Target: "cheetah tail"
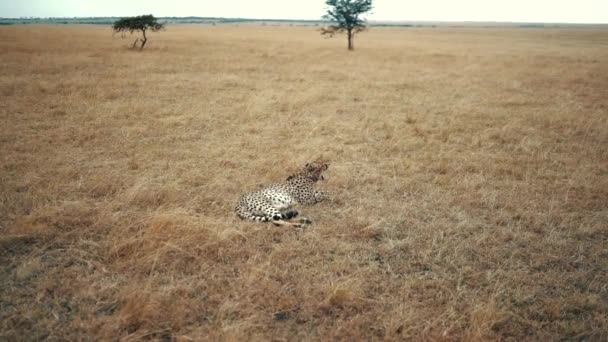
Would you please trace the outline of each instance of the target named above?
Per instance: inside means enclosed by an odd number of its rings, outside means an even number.
[[[270,220],[270,218],[266,216],[261,216],[254,213],[248,211],[243,208],[237,208],[237,214],[241,219],[262,222],[266,222]]]

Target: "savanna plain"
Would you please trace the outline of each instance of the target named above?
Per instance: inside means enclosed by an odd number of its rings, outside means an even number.
[[[129,49],[132,39],[122,39],[107,26],[0,26],[0,340],[271,340],[282,341],[307,340],[608,340],[608,30],[604,28],[372,28],[356,37],[354,52],[347,51],[345,36],[324,39],[314,27],[228,26],[169,26],[166,31],[151,35],[144,51]],[[240,194],[280,180],[319,157],[332,163],[319,187],[332,193],[332,200],[298,210],[314,221],[303,230],[241,220],[233,212]]]

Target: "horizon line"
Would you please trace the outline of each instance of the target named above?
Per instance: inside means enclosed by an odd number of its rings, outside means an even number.
[[[515,24],[550,24],[573,25],[608,25],[608,22],[578,22],[524,21],[506,21],[484,20],[435,20],[387,19],[374,19],[366,21],[368,22],[412,23],[478,23]],[[262,21],[278,21],[311,22],[331,22],[323,19],[304,19],[282,18],[265,18],[243,17],[202,16],[157,16],[158,19],[168,18],[177,19],[218,19],[239,20]],[[43,20],[56,19],[96,19],[133,17],[131,16],[59,16],[37,17],[22,17],[0,17],[0,20],[34,20],[39,19]]]

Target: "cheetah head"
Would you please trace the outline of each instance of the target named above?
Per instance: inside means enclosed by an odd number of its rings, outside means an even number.
[[[307,163],[301,171],[294,175],[288,177],[287,180],[291,180],[297,177],[304,177],[316,182],[320,180],[324,180],[322,173],[328,169],[330,163],[319,161],[314,161],[316,162]]]

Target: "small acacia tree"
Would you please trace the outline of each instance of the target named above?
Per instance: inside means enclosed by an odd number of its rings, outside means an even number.
[[[354,48],[353,41],[355,33],[362,32],[365,28],[365,19],[360,17],[363,14],[371,10],[372,8],[372,0],[327,0],[326,5],[328,6],[327,11],[323,18],[332,22],[333,24],[327,27],[321,29],[321,34],[332,36],[336,33],[345,32],[347,33],[348,43],[348,49],[353,50]]]
[[[143,38],[137,38],[134,42],[132,47],[135,48],[138,41],[141,41],[140,51],[143,48],[147,41],[146,31],[148,30],[156,32],[165,28],[164,24],[157,22],[157,18],[150,14],[151,15],[143,15],[139,16],[122,18],[114,22],[112,28],[115,33],[122,33],[124,38],[124,34],[128,31],[131,35],[135,31],[141,31]]]

